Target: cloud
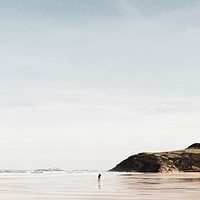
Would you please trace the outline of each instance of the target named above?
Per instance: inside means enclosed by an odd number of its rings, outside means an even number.
[[[10,98],[15,103],[6,104],[0,106],[1,136],[1,142],[2,152],[9,151],[18,151],[18,159],[22,159],[20,152],[27,152],[26,158],[29,162],[19,164],[18,167],[23,168],[41,167],[45,162],[47,156],[51,157],[51,163],[68,168],[87,168],[94,167],[94,164],[91,160],[91,151],[96,152],[95,156],[102,158],[95,165],[103,169],[108,168],[116,162],[128,155],[142,151],[156,151],[167,150],[175,148],[180,148],[185,145],[187,146],[198,138],[196,133],[199,129],[199,117],[200,109],[198,96],[188,96],[154,95],[138,94],[131,91],[107,91],[87,90],[66,86],[54,85],[50,85],[42,88],[33,88],[29,91],[30,97],[25,91],[25,100],[31,104],[18,104],[24,98],[13,94]],[[74,157],[78,156],[80,152],[84,153],[85,162],[81,164],[80,160],[74,160]],[[113,159],[109,163],[106,158],[108,150]],[[11,165],[8,161],[12,153],[5,162],[5,167]],[[125,149],[120,153],[118,149]],[[38,163],[33,157],[41,161]],[[48,167],[49,161],[44,167]],[[59,155],[59,158],[55,155]]]
[[[4,27],[1,32],[0,36],[3,42],[0,48],[2,52],[0,59],[1,87],[6,88],[10,91],[14,88],[39,86],[43,87],[45,83],[62,84],[69,84],[79,87],[105,89],[111,89],[136,90],[149,93],[183,93],[194,94],[197,92],[199,83],[199,58],[198,54],[199,50],[199,19],[198,4],[194,3],[178,3],[174,6],[167,1],[158,5],[155,2],[151,3],[141,3],[141,1],[109,1],[109,9],[118,10],[129,15],[129,11],[123,10],[123,6],[131,12],[136,12],[136,17],[131,16],[121,17],[117,15],[105,21],[103,17],[103,10],[98,15],[98,21],[83,20],[79,15],[76,22],[70,18],[62,18],[63,13],[55,19],[55,24],[51,19],[52,16],[50,11],[45,17],[46,21],[37,19],[30,22],[24,21],[23,18],[4,21]],[[82,6],[86,9],[92,10],[94,3],[82,5],[79,1],[76,6],[70,1],[78,10]],[[44,6],[46,12],[54,8],[51,2],[48,6]],[[153,16],[144,16],[147,9]],[[104,2],[97,6],[102,8],[108,4]],[[58,8],[66,2],[59,1]],[[30,14],[34,15],[33,9],[31,8]],[[75,14],[78,11],[74,9]],[[164,6],[170,4],[170,6]]]
[[[1,46],[0,65],[0,123],[2,155],[7,152],[18,152],[18,159],[23,160],[23,152],[27,152],[25,162],[19,163],[18,167],[29,166],[37,166],[36,157],[40,160],[39,164],[50,164],[45,157],[52,158],[52,163],[58,162],[58,165],[73,168],[91,167],[94,154],[103,160],[96,161],[96,166],[109,167],[130,154],[148,150],[165,150],[187,146],[194,141],[198,141],[200,107],[199,106],[199,18],[198,3],[183,1],[176,2],[162,1],[159,5],[154,1],[143,1],[108,1],[102,1],[98,5],[94,3],[71,1],[69,6],[65,1],[56,2],[56,8],[52,0],[48,5],[39,2],[25,3],[12,7],[16,2],[7,0],[1,8],[1,14],[2,29],[0,35]],[[12,164],[13,153],[9,155],[9,163],[4,159],[5,167]],[[86,161],[82,162],[76,159],[82,153]],[[108,153],[113,160],[102,162]],[[36,12],[39,5],[40,13]],[[65,9],[70,10],[69,14]],[[8,11],[11,6],[10,14]]]

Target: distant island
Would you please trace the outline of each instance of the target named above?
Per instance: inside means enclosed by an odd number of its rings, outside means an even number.
[[[65,171],[61,169],[56,167],[52,167],[54,168],[44,169],[37,169],[32,171],[31,173],[37,173],[50,172],[58,172]]]
[[[183,150],[172,151],[166,152],[144,153],[140,153],[136,155],[133,155],[124,160],[117,165],[117,166],[110,170],[111,171],[124,172],[152,172],[156,173],[161,172],[159,173],[176,172],[200,172],[200,143],[195,143]]]

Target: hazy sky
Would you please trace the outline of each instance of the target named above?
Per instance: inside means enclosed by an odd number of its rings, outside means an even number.
[[[0,155],[1,161],[0,168],[21,169],[47,168],[56,166],[66,169],[109,169],[130,155],[146,151],[161,151],[185,148],[195,142],[200,142],[200,36],[200,1],[189,0],[64,0],[0,0]]]

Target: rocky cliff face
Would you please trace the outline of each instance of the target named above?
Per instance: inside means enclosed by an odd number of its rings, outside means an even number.
[[[131,156],[117,165],[117,166],[110,170],[110,171],[131,172],[181,172],[200,172],[200,143],[196,143],[183,150],[166,152],[152,153],[140,153],[136,155]]]

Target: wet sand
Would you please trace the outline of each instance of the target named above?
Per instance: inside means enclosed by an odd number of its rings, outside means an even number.
[[[117,200],[121,199],[126,200],[179,200],[199,200],[200,196],[200,173],[178,174],[146,174],[124,173],[101,172],[102,176],[101,181],[98,181],[98,173],[94,172],[71,173],[65,172],[61,172],[57,173],[51,173],[35,174],[27,173],[17,174],[13,173],[5,174],[7,173],[0,174],[0,199],[7,200],[69,200]]]

